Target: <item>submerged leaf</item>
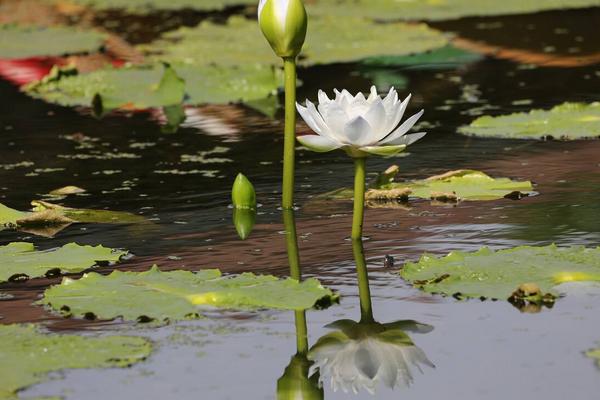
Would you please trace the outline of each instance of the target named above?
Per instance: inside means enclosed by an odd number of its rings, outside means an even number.
[[[580,103],[564,103],[549,110],[533,110],[527,113],[518,113],[496,117],[486,116],[479,117],[469,125],[459,128],[459,133],[483,137],[492,137],[516,139],[544,139],[549,138],[569,140],[600,138],[600,101],[588,104]]]
[[[311,18],[306,40],[299,62],[308,65],[355,61],[374,56],[389,55],[404,55],[422,52],[447,45],[447,39],[443,34],[422,24],[413,24],[397,23],[381,24],[359,17],[350,17],[342,19],[325,18]],[[256,26],[256,21],[236,16],[230,18],[226,24],[219,24],[208,21],[203,22],[195,28],[184,27],[164,35],[162,39],[141,47],[141,49],[151,54],[156,54],[156,59],[179,64],[234,66],[257,64],[280,65],[282,61],[276,57]]]
[[[567,8],[584,8],[598,5],[597,0],[507,0],[503,1],[491,0],[355,0],[316,0],[306,3],[307,11],[311,15],[363,16],[383,20],[439,20],[454,19],[469,16],[480,16],[529,13],[547,10]]]
[[[100,245],[96,246],[82,245],[70,243],[56,249],[41,251],[35,250],[34,244],[25,242],[14,242],[0,247],[0,283],[17,278],[35,278],[45,276],[48,272],[59,273],[76,273],[81,272],[96,265],[100,262],[116,262],[128,252],[104,247]]]
[[[535,287],[539,288],[539,293],[524,293],[516,300],[528,300],[532,296],[543,296],[549,294],[553,299],[557,294],[554,287],[565,282],[580,281],[600,281],[600,248],[586,248],[579,246],[560,248],[554,245],[541,247],[521,246],[505,250],[493,251],[485,247],[473,253],[454,251],[441,259],[427,254],[422,256],[418,262],[406,264],[400,272],[402,277],[414,285],[430,293],[440,293],[461,298],[513,299],[515,292],[523,291],[527,288]],[[544,301],[543,297],[538,299]]]
[[[29,386],[47,380],[50,373],[61,371],[66,369],[127,367],[143,360],[149,356],[152,350],[151,343],[145,339],[138,337],[117,336],[91,337],[76,335],[62,335],[43,333],[34,325],[0,325],[0,395],[0,399],[10,399],[17,398],[17,392]]]
[[[64,55],[98,51],[101,47],[104,40],[104,36],[98,32],[81,30],[65,27],[20,27],[13,25],[0,25],[0,58],[4,58],[13,59],[45,56],[59,56]]]
[[[72,194],[79,194],[84,193],[87,191],[85,189],[75,186],[70,185],[68,186],[62,187],[51,191],[51,192],[48,193],[53,196],[64,196]]]
[[[142,321],[155,320],[179,320],[197,316],[202,306],[249,309],[266,308],[301,310],[313,307],[317,304],[332,302],[336,297],[332,291],[323,287],[315,278],[301,282],[291,279],[279,279],[273,276],[245,273],[240,275],[223,277],[219,270],[212,269],[193,272],[180,270],[176,271],[162,272],[155,266],[146,272],[128,272],[114,271],[108,276],[92,273],[85,274],[81,279],[75,280],[65,278],[62,283],[46,290],[42,303],[50,305],[55,311],[68,310],[68,315],[83,316],[90,313],[101,319],[112,319],[120,317],[126,320],[138,320]]]
[[[27,93],[33,96],[49,102],[69,106],[91,106],[94,99],[100,99],[102,111],[118,108],[132,108],[141,109],[174,105],[173,101],[183,96],[181,91],[182,85],[181,79],[185,80],[186,104],[196,105],[209,103],[216,104],[226,104],[232,102],[243,102],[266,98],[275,93],[282,81],[281,70],[253,65],[246,65],[235,68],[225,68],[213,66],[199,66],[174,65],[163,72],[163,67],[136,67],[98,70],[91,73],[65,77],[45,83],[28,86]],[[161,81],[171,87],[167,90],[159,89]]]

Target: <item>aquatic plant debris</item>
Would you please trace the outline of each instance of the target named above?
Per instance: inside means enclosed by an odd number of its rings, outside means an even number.
[[[600,367],[600,348],[596,348],[598,349],[589,350],[591,351],[586,352],[586,356],[595,360],[598,367],[599,369]]]
[[[66,27],[22,27],[14,25],[0,25],[0,59],[16,59],[47,56],[57,56],[73,54],[94,52],[99,51],[103,44],[105,36],[98,32],[82,30]]]
[[[306,3],[309,15],[361,16],[382,20],[433,20],[431,21],[454,19],[470,16],[487,16],[532,13],[547,10],[591,7],[598,6],[597,0],[532,0],[528,1],[514,0],[499,1],[493,0],[453,0],[449,1],[439,0],[340,0],[317,0]]]
[[[558,295],[555,287],[563,283],[578,281],[600,281],[600,248],[586,248],[582,246],[564,247],[550,245],[541,247],[531,246],[521,246],[503,250],[493,251],[486,247],[474,252],[453,251],[446,256],[439,258],[429,254],[424,254],[418,262],[410,262],[404,265],[400,272],[401,277],[417,287],[427,292],[447,295],[459,298],[474,298],[540,302],[551,303]],[[530,291],[524,288],[536,288],[533,299],[526,292],[524,296],[519,296],[517,292]]]
[[[408,200],[409,197],[427,199],[447,202],[466,201],[484,201],[495,200],[507,197],[512,198],[519,198],[532,194],[533,186],[530,181],[517,181],[506,178],[493,178],[481,171],[471,170],[460,170],[450,171],[421,180],[402,182],[393,182],[393,178],[399,172],[396,170],[392,177],[387,177],[387,181],[377,182],[379,176],[366,193],[367,200]],[[352,189],[346,188],[321,195],[322,198],[343,199],[352,199]]]
[[[54,275],[61,273],[78,273],[95,266],[100,262],[117,262],[126,255],[127,251],[113,249],[100,246],[79,245],[75,243],[69,243],[59,248],[41,251],[36,249],[32,243],[24,242],[13,242],[0,247],[0,282],[30,278],[43,277],[50,273]]]
[[[143,272],[124,272],[115,270],[108,276],[92,273],[85,274],[81,279],[76,280],[65,278],[60,285],[53,286],[45,291],[42,303],[67,316],[107,319],[121,318],[127,320],[144,322],[153,320],[162,321],[172,321],[198,317],[203,307],[214,307],[240,309],[272,308],[279,309],[304,310],[320,305],[328,305],[337,299],[337,295],[323,286],[315,279],[309,279],[301,282],[291,279],[279,279],[270,275],[257,275],[250,273],[224,277],[218,269],[209,269],[196,272],[179,270],[163,272],[154,265],[150,270]]]
[[[50,373],[70,369],[97,368],[124,368],[141,361],[148,357],[153,349],[149,341],[141,337],[113,336],[92,337],[77,335],[61,335],[42,332],[38,327],[32,324],[26,325],[0,325],[0,395],[0,399],[16,399],[18,391],[30,386],[47,380]]]
[[[494,117],[490,116],[483,116],[476,119],[469,125],[458,128],[459,132],[464,134],[482,137],[488,137],[518,139],[558,139],[562,140],[595,139],[600,138],[600,102],[586,103],[564,103],[549,110],[532,110],[527,113],[518,113]]]
[[[347,17],[342,22],[326,17],[324,18],[311,18],[305,44],[298,62],[303,65],[325,64],[337,62],[351,62],[374,56],[391,55],[405,55],[424,52],[445,46],[449,41],[442,33],[423,24],[414,24],[398,23],[381,24],[359,17]],[[280,62],[262,36],[260,30],[256,28],[256,21],[246,19],[239,16],[233,16],[224,24],[205,21],[195,27],[183,27],[163,35],[159,40],[140,46],[140,50],[150,55],[156,60],[165,61],[175,64],[234,66],[241,66],[251,64],[263,64],[279,66]]]
[[[65,76],[59,79],[45,82],[41,81],[28,86],[26,92],[32,96],[49,102],[67,106],[92,106],[100,100],[101,110],[110,110],[115,108],[136,109],[143,109],[155,107],[171,106],[175,98],[181,98],[185,104],[195,105],[204,104],[226,104],[232,102],[243,102],[263,99],[275,94],[282,80],[280,70],[258,65],[248,65],[232,68],[226,68],[215,66],[194,66],[173,64],[165,68],[161,66],[139,66],[116,69],[112,68],[98,70],[90,73]],[[168,91],[160,88],[169,85]]]
[[[32,207],[32,211],[19,211],[6,206],[0,202],[0,228],[12,228],[38,235],[47,237],[51,237],[65,228],[74,223],[96,223],[119,224],[138,223],[147,222],[143,216],[138,215],[126,212],[105,210],[79,209],[66,207],[44,201],[39,200],[31,202]]]

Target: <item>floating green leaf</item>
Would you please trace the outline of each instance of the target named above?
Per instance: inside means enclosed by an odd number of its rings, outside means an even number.
[[[530,283],[538,286],[541,292],[556,296],[555,286],[563,283],[575,281],[600,281],[600,248],[586,248],[579,246],[560,248],[554,245],[541,247],[521,246],[505,250],[493,251],[486,247],[472,253],[456,251],[440,258],[425,253],[417,263],[408,262],[400,271],[401,277],[427,292],[444,294],[467,298],[477,298],[508,299],[521,285]]]
[[[80,30],[64,27],[20,27],[13,25],[0,25],[0,58],[6,58],[10,59],[25,58],[40,56],[56,56],[99,51],[98,50],[102,47],[104,39],[103,35],[97,32]]]
[[[588,104],[578,103],[564,103],[549,110],[533,110],[527,113],[517,113],[498,117],[483,116],[476,119],[470,125],[459,128],[460,133],[482,137],[492,137],[516,139],[540,139],[549,138],[569,140],[581,139],[600,138],[600,101]]]
[[[531,13],[545,10],[589,7],[598,6],[597,0],[509,0],[503,1],[489,0],[353,0],[317,0],[306,3],[307,11],[311,15],[361,16],[386,20],[441,20],[454,19],[469,16],[483,16]]]
[[[50,305],[54,310],[76,316],[93,316],[102,319],[111,319],[120,317],[126,320],[160,320],[177,320],[197,316],[201,306],[209,306],[250,309],[267,307],[268,308],[301,310],[313,307],[317,304],[331,303],[336,297],[332,291],[323,287],[316,279],[309,279],[301,282],[291,279],[282,280],[273,276],[245,273],[240,275],[223,277],[219,270],[210,269],[197,272],[181,271],[162,272],[155,266],[144,273],[114,271],[108,276],[92,273],[85,274],[81,279],[75,280],[65,278],[62,283],[46,290],[42,303]]]
[[[355,61],[374,56],[389,55],[404,55],[422,52],[445,46],[448,40],[443,34],[422,24],[391,23],[385,24],[378,23],[359,17],[337,18],[326,17],[322,18],[312,18],[300,62],[307,65]],[[229,19],[225,25],[206,21],[195,27],[185,27],[166,34],[159,40],[140,48],[144,51],[155,55],[157,59],[180,64],[233,66],[255,64],[281,65],[281,61],[276,57],[256,26],[256,21],[235,16]]]
[[[406,182],[393,182],[371,185],[366,194],[367,200],[383,200],[406,199],[410,197],[450,201],[466,201],[497,200],[505,197],[518,198],[531,194],[533,187],[530,181],[515,181],[508,178],[493,178],[483,172],[474,170],[457,170],[430,177],[426,179]],[[352,199],[352,189],[344,188],[320,196],[320,197],[336,199]]]
[[[218,11],[230,6],[247,5],[255,5],[257,0],[71,0],[75,3],[92,7],[99,10],[110,9],[125,9],[128,13],[141,14],[145,14],[161,10],[182,10],[187,9],[201,11]]]
[[[164,71],[162,67],[136,67],[100,70],[90,73],[63,77],[57,80],[42,82],[32,85],[27,89],[29,94],[49,102],[69,106],[83,105],[88,106],[92,105],[95,97],[100,97],[102,109],[125,108],[133,108],[142,109],[172,105],[173,99],[178,98],[181,85],[179,77],[185,81],[186,103],[195,105],[208,103],[217,104],[224,104],[232,102],[241,102],[262,99],[274,94],[282,82],[280,70],[265,66],[247,65],[234,68],[225,68],[213,66],[190,66],[174,65]],[[170,89],[167,91],[163,90],[160,81],[169,83]]]
[[[151,343],[144,338],[121,336],[91,337],[72,335],[62,335],[43,333],[34,325],[0,325],[0,395],[0,399],[16,399],[18,391],[37,383],[47,380],[50,373],[67,369],[127,367],[148,357],[152,349]]]
[[[43,201],[32,201],[33,211],[29,212],[19,211],[8,207],[0,203],[0,228],[12,228],[42,236],[51,237],[73,223],[102,223],[117,224],[138,223],[147,222],[144,217],[126,212],[104,210],[78,209],[70,208]]]
[[[48,272],[71,273],[78,273],[94,266],[99,262],[116,262],[128,252],[98,246],[80,245],[72,242],[57,249],[42,251],[35,250],[34,244],[26,242],[14,242],[0,247],[0,283],[16,277],[24,277],[35,278],[45,276]]]

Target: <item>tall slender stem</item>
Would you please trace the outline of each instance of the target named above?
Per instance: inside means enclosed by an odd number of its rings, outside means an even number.
[[[368,274],[362,240],[356,239],[352,240],[353,252],[355,259],[359,291],[361,314],[361,322],[374,322]]]
[[[297,234],[294,211],[283,209],[283,218],[285,230],[286,242],[286,246],[288,257],[288,261],[290,269],[290,277],[299,281],[302,279],[299,252],[297,238]],[[295,323],[296,331],[297,353],[299,354],[306,355],[308,351],[308,339],[306,317],[305,311],[295,311]]]
[[[365,191],[365,187],[366,171],[365,173],[366,158],[354,158],[355,173],[354,188],[354,204],[353,215],[352,234],[351,238],[355,240],[363,238],[362,237],[364,214]]]
[[[295,157],[295,145],[296,109],[295,105],[296,101],[296,62],[295,58],[284,58],[284,77],[285,81],[284,85],[285,93],[285,117],[284,140],[283,174],[282,195],[282,209],[293,209],[294,179]]]

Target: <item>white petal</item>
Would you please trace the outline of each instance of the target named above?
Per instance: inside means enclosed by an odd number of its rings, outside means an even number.
[[[396,103],[392,105],[390,110],[388,114],[388,118],[389,118],[387,122],[386,129],[388,133],[395,129],[398,125],[402,118],[404,114],[412,95],[410,93],[401,104]]]
[[[313,151],[318,152],[326,152],[334,150],[342,146],[341,144],[334,141],[326,137],[317,135],[306,135],[297,137],[297,140],[304,146]]]
[[[306,100],[307,109],[314,121],[317,126],[320,130],[319,134],[326,136],[332,136],[330,130],[324,120],[322,116],[317,110],[314,104],[310,101]]]
[[[277,21],[283,32],[283,30],[286,25],[286,21],[288,13],[288,9],[290,4],[290,0],[271,0],[274,1],[273,7],[274,5],[274,13]]]
[[[384,106],[386,106],[386,110],[390,110],[393,105],[395,104],[395,99],[397,102],[398,95],[394,87],[391,87],[388,93],[384,99],[383,100]]]
[[[411,129],[418,120],[423,114],[425,110],[421,110],[421,111],[415,114],[408,119],[386,138],[379,144],[385,144],[389,143],[394,142]]]
[[[380,98],[378,94],[377,89],[375,85],[372,85],[370,89],[370,94],[368,98],[367,97],[367,101],[371,103],[372,102],[376,100],[378,98]]]
[[[387,121],[385,108],[382,103],[381,99],[377,98],[371,105],[369,110],[364,114],[364,117],[372,128],[373,137],[369,138],[371,143],[375,143],[380,140],[387,135],[390,131],[384,131]]]
[[[346,124],[344,128],[344,135],[347,143],[357,146],[363,146],[368,143],[369,139],[372,135],[372,131],[371,127],[367,121],[362,117],[358,116]]]
[[[323,103],[325,104],[331,102],[327,95],[323,90],[319,90],[318,93],[318,97],[319,103]]]
[[[404,145],[408,146],[412,144],[420,139],[426,135],[426,132],[420,132],[412,134],[404,135],[403,135],[396,139],[392,141],[385,143],[387,145]]]
[[[297,112],[298,111],[302,118],[309,127],[311,129],[316,133],[318,134],[322,134],[323,130],[321,126],[316,122],[313,116],[306,106],[304,107],[298,103],[296,103]]]
[[[342,107],[337,103],[333,102],[326,106],[326,112],[321,111],[322,116],[331,133],[333,137],[341,138],[345,137],[344,133],[344,129],[345,125],[348,120],[348,116]],[[321,106],[318,108],[321,110]]]
[[[259,1],[258,10],[258,20],[260,21],[262,10],[264,6],[265,5],[267,0],[261,0]]]

